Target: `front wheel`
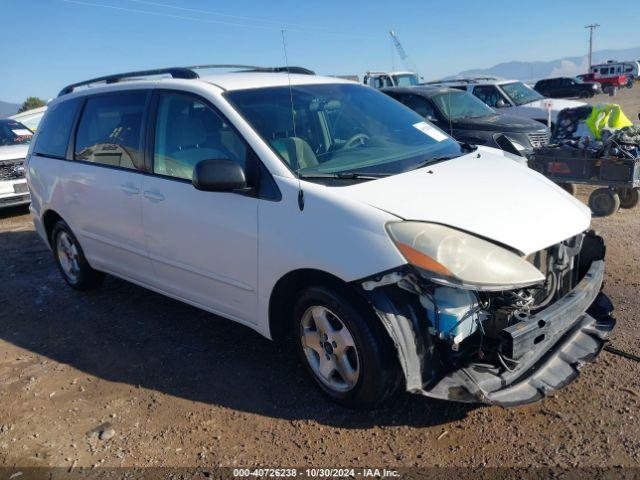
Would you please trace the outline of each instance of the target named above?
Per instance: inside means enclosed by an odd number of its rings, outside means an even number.
[[[88,290],[96,287],[100,285],[104,279],[104,274],[93,269],[86,260],[83,250],[68,225],[63,221],[58,221],[53,228],[51,236],[54,255],[57,265],[65,281],[72,287],[79,290]]]
[[[350,408],[373,408],[383,403],[396,393],[400,384],[401,373],[392,343],[379,321],[372,312],[364,311],[338,292],[324,287],[312,287],[303,291],[294,310],[294,328],[299,355],[319,388],[332,400]]]

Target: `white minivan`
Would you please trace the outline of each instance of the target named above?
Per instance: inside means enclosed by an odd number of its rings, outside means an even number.
[[[30,149],[27,171],[36,230],[52,250],[62,275],[70,286],[82,290],[98,286],[107,273],[246,325],[272,340],[292,339],[316,383],[331,399],[351,407],[374,407],[402,389],[440,399],[506,405],[529,403],[575,379],[580,365],[596,357],[614,323],[611,304],[601,291],[605,249],[602,239],[590,229],[590,211],[568,193],[499,150],[460,144],[408,108],[372,88],[344,80],[261,69],[200,77],[194,69],[177,68],[109,76],[66,87],[50,105]]]

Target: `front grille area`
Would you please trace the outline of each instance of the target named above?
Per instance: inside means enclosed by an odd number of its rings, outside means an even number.
[[[10,160],[0,161],[0,181],[13,180],[21,179],[25,177],[24,159],[17,160]]]
[[[528,133],[528,137],[531,143],[534,148],[539,148],[544,146],[548,144],[550,137],[548,132],[541,132],[537,133]]]

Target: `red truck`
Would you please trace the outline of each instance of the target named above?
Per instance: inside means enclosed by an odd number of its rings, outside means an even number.
[[[581,75],[577,77],[583,81],[594,81],[598,82],[602,85],[602,89],[605,93],[609,93],[612,89],[616,90],[619,88],[630,87],[629,77],[624,73],[622,68],[617,64],[604,64],[602,65],[595,65],[591,68],[591,72],[586,74]]]

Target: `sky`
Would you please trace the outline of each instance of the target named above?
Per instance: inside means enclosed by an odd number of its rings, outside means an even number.
[[[289,64],[305,66],[321,74],[357,74],[361,78],[365,71],[405,67],[393,48],[388,32],[392,29],[397,33],[412,64],[425,79],[434,79],[469,69],[489,67],[503,61],[551,60],[567,56],[585,56],[588,46],[588,32],[583,26],[595,22],[603,25],[596,31],[594,49],[640,47],[637,0],[621,0],[605,8],[600,0],[539,0],[535,2],[476,0],[408,0],[404,1],[298,0],[0,0],[0,100],[21,103],[28,95],[50,99],[67,84],[106,74],[149,68],[219,63],[280,66],[285,64],[282,30]]]

